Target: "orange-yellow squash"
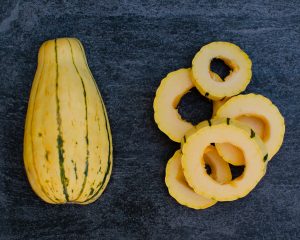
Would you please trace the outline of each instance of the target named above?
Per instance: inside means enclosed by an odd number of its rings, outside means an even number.
[[[103,101],[95,81],[89,69],[83,48],[79,40],[72,38],[61,38],[44,42],[39,51],[37,69],[32,86],[26,119],[24,139],[24,162],[29,181],[35,193],[46,202],[56,204],[68,203],[87,204],[96,200],[103,192],[110,178],[112,167],[112,141],[109,122]]]

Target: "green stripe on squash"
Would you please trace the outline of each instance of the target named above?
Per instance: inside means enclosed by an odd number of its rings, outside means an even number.
[[[88,116],[87,97],[86,88],[82,77],[79,72],[74,60],[73,50],[71,44],[69,40],[68,39],[68,43],[70,47],[71,52],[72,60],[73,65],[81,81],[83,92],[84,99],[85,113],[85,120],[86,134],[85,139],[87,151],[86,152],[86,158],[84,174],[84,180],[80,191],[78,196],[75,200],[75,201],[79,198],[80,198],[83,192],[86,185],[87,178],[89,165],[89,141],[88,122]]]
[[[95,80],[89,68],[85,57],[85,64],[90,76],[94,83],[96,89],[97,89],[100,99],[103,111],[104,111],[105,119],[105,124],[108,141],[109,146],[108,155],[108,162],[103,179],[97,186],[98,190],[92,195],[94,196],[89,197],[84,203],[92,201],[95,197],[99,194],[107,180],[108,175],[109,176],[112,163],[111,162],[111,138],[110,131],[108,125],[108,118],[104,103],[101,95],[98,88]],[[80,42],[77,39],[77,42],[80,48],[83,55],[85,56],[85,54]]]
[[[59,75],[58,66],[58,62],[57,43],[57,39],[55,39],[55,51],[56,71],[56,109],[58,130],[57,143],[58,154],[59,158],[60,174],[63,190],[63,191],[66,201],[69,201],[69,197],[67,189],[66,179],[64,165],[64,155],[63,140],[61,126],[61,121],[62,123],[60,112],[60,101],[58,95],[58,81]]]

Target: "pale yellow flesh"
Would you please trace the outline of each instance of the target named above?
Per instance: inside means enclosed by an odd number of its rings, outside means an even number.
[[[237,94],[241,92],[246,88],[250,81],[252,74],[252,63],[247,54],[243,51],[237,46],[231,43],[227,42],[213,42],[204,46],[195,56],[192,63],[193,80],[195,85],[201,94],[213,100],[219,100],[225,97],[230,97]],[[214,58],[218,58],[223,60],[227,65],[234,70],[225,78],[225,81],[220,81],[215,76],[211,75],[210,66],[211,62]]]
[[[214,205],[217,201],[203,197],[200,195],[195,193],[193,189],[189,186],[185,180],[182,169],[181,164],[181,157],[182,155],[180,150],[177,150],[174,155],[168,162],[166,170],[166,176],[165,181],[169,191],[170,195],[175,198],[177,202],[188,207],[196,209],[203,209]],[[205,151],[204,158],[205,163],[209,165],[211,169],[211,177],[216,181],[222,184],[230,182],[232,178],[231,171],[229,166],[218,154],[216,150],[213,146],[209,146]]]
[[[234,120],[230,120],[229,124],[227,123],[227,119],[214,119],[210,121],[211,127],[207,121],[201,123],[196,132],[188,137],[186,142],[183,146],[182,167],[183,167],[184,175],[189,185],[193,188],[195,192],[209,198],[213,198],[219,201],[232,201],[245,196],[255,187],[264,175],[266,170],[266,166],[264,159],[267,153],[264,145],[258,136],[251,138],[251,129]],[[245,170],[241,176],[226,184],[221,184],[213,180],[206,172],[205,167],[205,163],[202,157],[207,146],[208,146],[213,142],[218,143],[225,142],[229,142],[243,150],[245,159]]]
[[[45,56],[39,63],[30,98],[26,120],[24,144],[24,160],[28,177],[31,185],[35,192],[44,200],[51,203],[66,203],[67,199],[63,192],[61,172],[59,161],[57,136],[59,135],[58,121],[61,121],[60,131],[63,137],[63,164],[66,181],[66,190],[69,197],[68,202],[85,204],[98,198],[94,194],[98,193],[99,185],[103,180],[104,172],[108,165],[108,154],[112,162],[112,146],[109,152],[109,142],[111,145],[111,136],[106,130],[106,123],[110,132],[105,110],[101,103],[101,97],[89,71],[84,54],[77,39],[58,39],[56,44],[58,69],[56,67],[55,40],[51,40],[44,43],[40,50]],[[59,99],[60,120],[58,120],[56,95]],[[85,110],[85,102],[83,90],[84,84],[86,94],[87,116]],[[88,173],[85,181],[85,172],[88,159]],[[102,190],[98,194],[103,191],[109,179],[108,175]],[[58,83],[56,93],[56,80]],[[86,139],[88,136],[88,145]],[[93,199],[89,200],[92,195]],[[111,170],[111,163],[109,174]]]
[[[189,186],[186,182],[182,171],[181,164],[181,153],[179,149],[174,155],[168,162],[166,169],[166,174],[165,181],[169,191],[170,195],[179,203],[188,207],[196,209],[204,209],[212,206],[217,203],[217,201],[204,197],[195,193]]]
[[[224,143],[216,143],[215,145],[218,152],[221,157],[227,162],[235,166],[241,166],[245,165],[245,161],[243,151],[237,147],[231,144],[231,143],[226,142]]]
[[[177,106],[183,96],[190,90],[194,87],[191,78],[191,69],[180,69],[170,73],[162,80],[160,85],[157,90],[153,105],[154,109],[154,118],[160,130],[166,134],[170,139],[176,142],[180,142],[185,133],[189,130],[193,128],[192,124],[182,119],[182,118],[178,112]]]
[[[230,168],[228,163],[222,159],[222,158],[218,153],[215,147],[211,146],[210,146],[205,150],[204,157],[204,162],[209,165],[211,169],[211,173],[210,176],[216,181],[221,184],[227,183],[231,181],[232,180],[232,176]]]
[[[276,154],[280,147],[283,141],[285,130],[284,118],[280,113],[278,109],[270,100],[265,97],[261,95],[253,94],[242,95],[236,96],[227,101],[224,105],[219,108],[217,112],[215,117],[218,118],[227,117],[236,119],[242,122],[254,130],[255,134],[261,137],[266,147],[269,154],[267,159],[269,160]],[[231,149],[231,156],[229,156],[228,151],[226,152],[225,148],[216,145],[217,149],[219,153],[226,161],[231,162],[233,158],[239,160],[237,165],[243,165],[242,160],[236,152]]]
[[[217,143],[216,146],[218,152],[223,159],[233,165],[237,166],[241,166],[245,164],[244,156],[242,151],[238,148],[229,143]],[[237,119],[237,120],[245,124],[251,128],[252,129],[253,129],[256,134],[263,139],[264,133],[264,127],[265,129],[264,123],[258,118],[249,116],[242,116],[238,118]]]
[[[215,116],[215,115],[217,111],[226,101],[230,99],[231,98],[225,98],[221,100],[219,100],[213,101],[212,107],[213,105],[213,110],[212,117]]]
[[[217,143],[216,146],[218,152],[223,159],[233,165],[237,166],[241,166],[245,164],[244,155],[243,157],[243,152],[238,148],[229,143]],[[252,129],[262,138],[263,138],[264,134],[264,130],[265,126],[264,122],[260,119],[256,117],[252,116],[241,116],[235,119],[240,121],[244,123]],[[215,116],[219,108],[225,104],[230,98],[225,98],[224,100],[214,101],[213,102],[213,116]]]

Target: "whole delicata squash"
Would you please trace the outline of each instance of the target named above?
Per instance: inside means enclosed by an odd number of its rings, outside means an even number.
[[[264,175],[266,171],[266,162],[268,155],[264,145],[262,141],[259,137],[252,134],[252,130],[240,122],[227,118],[220,118],[202,122],[197,127],[197,131],[192,134],[188,137],[183,145],[182,152],[182,166],[185,178],[188,183],[194,190],[198,194],[207,198],[214,199],[218,201],[232,201],[245,196],[255,187]],[[211,178],[207,173],[205,167],[205,162],[203,156],[205,153],[205,149],[212,143],[220,143],[223,142],[228,142],[238,147],[243,150],[245,158],[245,169],[242,175],[229,182],[230,183],[221,184]]]
[[[112,167],[112,141],[110,127],[105,107],[96,83],[89,69],[83,48],[79,40],[72,38],[62,38],[46,41],[41,47],[39,52],[37,69],[33,83],[29,101],[26,119],[24,141],[24,162],[29,181],[35,193],[46,202],[55,204],[70,203],[87,204],[96,200],[103,192],[110,178]]]

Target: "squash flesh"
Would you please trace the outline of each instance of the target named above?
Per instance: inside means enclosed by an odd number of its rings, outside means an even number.
[[[176,142],[180,142],[182,138],[186,132],[194,127],[192,124],[182,119],[176,108],[181,99],[188,91],[194,87],[193,83],[191,79],[191,69],[180,69],[170,73],[162,80],[160,85],[157,90],[156,95],[153,106],[154,110],[154,118],[160,130],[166,134],[170,139]]]
[[[255,133],[261,137],[267,149],[269,154],[267,159],[269,160],[276,154],[282,144],[284,136],[285,130],[284,118],[283,117],[276,106],[267,98],[261,95],[255,94],[248,94],[244,95],[240,95],[232,98],[223,105],[219,109],[216,114],[215,118],[224,117],[234,118],[241,121],[245,124],[253,129]],[[222,155],[222,150],[220,146],[216,146],[221,156],[223,156],[225,160],[228,160],[224,153]],[[258,119],[251,122],[250,118]]]
[[[217,143],[216,147],[220,155],[224,160],[233,165],[237,166],[241,166],[245,164],[244,155],[243,157],[243,152],[238,148],[229,143]],[[252,129],[263,139],[264,135],[264,130],[265,126],[264,122],[260,119],[256,117],[252,116],[241,116],[235,119],[237,120],[244,123]],[[213,101],[213,116],[215,116],[219,108],[225,104],[230,98],[225,98],[225,99],[217,101]]]
[[[178,150],[168,162],[167,164],[165,181],[169,192],[172,197],[179,203],[188,207],[196,209],[204,209],[213,206],[218,201],[204,197],[194,192],[194,191],[187,183],[183,174],[181,163],[181,156],[182,158],[181,150]],[[211,168],[212,172],[211,177],[222,184],[231,181],[232,176],[230,170],[229,165],[217,155],[217,151],[213,148],[208,148],[206,151],[205,161]]]
[[[213,120],[202,122],[196,132],[188,137],[186,142],[183,146],[182,153],[183,151],[182,163],[183,171],[186,179],[189,184],[194,190],[197,193],[208,198],[213,198],[219,201],[231,201],[246,196],[258,183],[265,173],[266,169],[266,165],[264,159],[267,155],[264,145],[258,136],[251,137],[251,129],[240,123],[230,119],[229,124],[228,123],[228,119],[213,119]],[[210,145],[211,142],[228,142],[242,149],[244,153],[246,165],[244,172],[241,176],[226,184],[220,184],[210,178],[207,174],[205,168],[205,164],[203,159],[203,155],[206,147]]]
[[[226,101],[230,99],[231,98],[224,98],[224,99],[213,101],[212,108],[213,106],[212,111],[213,109],[212,116],[216,116],[215,115],[217,111]]]
[[[230,182],[232,180],[232,176],[230,168],[228,163],[222,159],[222,158],[218,153],[215,147],[211,146],[210,146],[205,150],[204,157],[204,162],[210,166],[211,170],[211,175],[210,173],[211,178],[218,182],[218,183],[223,184]]]
[[[225,97],[230,97],[237,94],[241,92],[246,88],[250,81],[252,74],[252,63],[247,54],[243,51],[237,46],[231,43],[227,42],[212,42],[202,47],[198,53],[195,56],[192,62],[193,81],[195,85],[202,95],[207,97],[213,100],[219,100]],[[218,78],[211,76],[210,66],[211,62],[214,58],[218,58],[223,60],[232,70],[230,74],[225,78],[225,81],[220,82]]]
[[[181,153],[179,149],[174,155],[168,162],[166,169],[166,174],[165,181],[169,192],[172,197],[179,203],[188,207],[196,209],[204,209],[212,206],[217,203],[217,201],[204,197],[195,193],[189,186],[186,182],[182,171],[181,164]]]

